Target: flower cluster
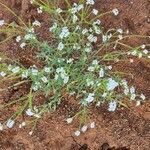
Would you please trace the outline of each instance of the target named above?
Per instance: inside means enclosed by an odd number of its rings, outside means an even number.
[[[139,58],[145,57],[146,59],[146,56],[149,60],[150,58],[149,50],[145,47],[147,46],[143,44],[143,45],[140,46],[136,48],[131,51],[128,52],[128,55],[137,56]]]
[[[0,78],[6,79],[10,79],[10,77],[14,76],[23,81],[13,85],[19,85],[27,81],[31,83],[31,88],[29,93],[26,97],[27,101],[27,105],[23,106],[19,113],[24,112],[30,117],[40,118],[45,111],[55,110],[60,103],[63,96],[64,91],[70,95],[75,95],[75,99],[80,99],[80,111],[85,112],[91,104],[95,104],[98,108],[103,103],[107,102],[108,106],[108,111],[113,112],[123,103],[124,97],[132,101],[136,101],[136,106],[138,106],[147,99],[143,93],[139,94],[136,91],[135,87],[130,85],[119,73],[117,74],[113,69],[113,62],[118,62],[122,57],[120,56],[137,56],[140,58],[144,57],[150,59],[148,48],[148,45],[143,45],[133,48],[121,42],[125,37],[124,32],[121,28],[115,29],[108,29],[108,31],[103,30],[101,16],[108,14],[114,14],[116,17],[120,11],[116,8],[103,14],[94,8],[95,0],[87,0],[83,3],[75,3],[67,5],[64,9],[54,5],[50,6],[46,3],[39,3],[35,0],[30,0],[31,4],[37,5],[37,13],[40,14],[46,11],[52,14],[49,19],[53,21],[48,30],[50,41],[41,41],[35,28],[40,28],[44,24],[35,19],[30,25],[30,27],[24,27],[24,30],[18,33],[15,39],[19,46],[23,50],[27,46],[33,47],[38,49],[37,57],[42,60],[44,65],[39,68],[35,65],[25,68],[17,64],[6,65],[6,63],[2,63],[0,67]],[[42,93],[48,100],[42,105],[34,107],[33,97],[38,93]],[[79,136],[81,132],[85,132],[91,128],[95,128],[95,122],[90,123],[92,124],[85,125],[75,132],[75,136]],[[15,123],[15,118],[10,117],[5,125],[9,128],[12,128]],[[120,52],[117,48],[118,43],[119,45],[130,49],[126,52]],[[66,119],[68,124],[73,121],[74,117]],[[24,120],[19,126],[21,128],[27,125]],[[0,20],[0,26],[6,25],[5,24],[4,20]],[[0,130],[3,130],[3,126],[0,122]],[[29,132],[30,136],[33,132]]]
[[[89,129],[91,129],[95,128],[95,122],[93,122],[87,125],[83,125],[80,130],[75,131],[74,134],[76,136],[80,136],[81,132],[84,133]]]
[[[60,67],[62,68],[58,68],[56,69],[55,80],[58,80],[60,76],[63,80],[64,84],[68,83],[69,79],[69,77],[66,73],[64,69],[65,68]]]
[[[0,20],[0,26],[2,26],[6,23],[5,22],[4,20]]]

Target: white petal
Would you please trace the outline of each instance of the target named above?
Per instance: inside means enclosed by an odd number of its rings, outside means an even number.
[[[9,119],[6,124],[6,125],[8,128],[12,128],[15,123],[15,121],[11,119]]]
[[[79,136],[81,132],[78,130],[74,133],[76,135],[74,136]]]

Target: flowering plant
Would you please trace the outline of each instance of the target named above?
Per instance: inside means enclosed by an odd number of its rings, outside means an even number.
[[[23,51],[28,46],[36,48],[40,50],[37,55],[40,60],[45,61],[43,67],[39,68],[35,65],[25,68],[13,62],[12,64],[8,65],[2,57],[0,68],[0,77],[3,81],[14,80],[17,82],[12,86],[18,86],[27,82],[31,82],[30,92],[26,95],[9,104],[4,105],[3,107],[22,101],[24,102],[21,108],[8,120],[6,124],[9,128],[13,127],[16,118],[25,111],[27,115],[35,118],[35,123],[45,112],[55,110],[61,102],[64,93],[71,96],[74,95],[78,101],[79,99],[80,109],[75,116],[69,116],[66,123],[71,123],[76,116],[82,117],[81,124],[85,123],[88,113],[88,109],[91,104],[95,104],[98,108],[103,103],[108,102],[108,111],[114,111],[121,105],[128,107],[123,101],[127,99],[131,101],[136,101],[138,105],[145,100],[144,94],[137,94],[134,86],[130,85],[122,72],[117,72],[113,71],[113,62],[118,62],[132,56],[144,57],[148,62],[150,57],[147,48],[149,45],[138,46],[134,48],[122,42],[124,39],[130,37],[129,33],[124,32],[121,28],[117,29],[110,29],[106,30],[101,24],[101,18],[105,15],[112,15],[117,16],[120,11],[116,8],[110,11],[101,14],[98,10],[93,8],[95,1],[93,0],[87,0],[84,2],[81,0],[77,3],[72,3],[68,0],[64,0],[67,6],[63,8],[60,8],[58,3],[54,1],[48,3],[43,0],[31,0],[31,4],[37,7],[37,13],[41,14],[45,12],[49,14],[51,19],[51,25],[48,30],[50,39],[52,42],[41,41],[34,28],[41,28],[43,24],[37,20],[36,20],[29,26],[23,24],[23,28],[21,28],[17,25],[9,26],[12,30],[16,30],[19,32],[15,32],[16,41]],[[35,106],[34,102],[34,97],[40,93],[42,93],[48,101],[42,105]],[[4,20],[0,20],[0,24],[4,29],[8,27]],[[82,133],[87,130],[87,126],[83,125],[81,129]],[[96,123],[92,122],[89,128],[94,128]],[[80,135],[80,131],[76,131],[74,135],[78,136]],[[21,127],[25,126],[25,122],[19,125]],[[15,79],[22,79],[19,82]],[[122,47],[121,50],[117,47]],[[2,91],[7,89],[0,89]]]

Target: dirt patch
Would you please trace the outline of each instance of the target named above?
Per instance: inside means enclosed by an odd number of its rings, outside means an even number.
[[[95,108],[91,109],[91,120],[96,122],[96,128],[88,131],[79,137],[74,137],[73,133],[77,129],[78,125],[76,122],[71,125],[66,125],[65,118],[74,114],[78,108],[77,106],[69,102],[69,100],[64,100],[59,109],[54,114],[45,114],[44,119],[41,119],[38,124],[33,136],[28,135],[29,128],[21,129],[17,127],[10,130],[5,130],[0,133],[0,150],[33,150],[38,148],[40,150],[107,150],[150,150],[150,86],[150,66],[144,60],[134,60],[133,64],[129,63],[115,64],[115,68],[133,74],[135,78],[130,82],[134,83],[139,90],[144,92],[148,98],[147,102],[142,104],[142,106],[128,110],[124,108],[119,108],[116,112],[112,113],[108,112],[106,106],[101,107],[98,109]],[[121,14],[115,18],[111,16],[102,19],[102,23],[108,28],[113,26],[116,27],[121,27],[124,29],[129,29],[130,32],[134,34],[141,34],[150,35],[150,0],[97,0],[95,7],[101,11],[106,11],[115,8],[119,8]],[[24,50],[19,49],[17,44],[13,41],[10,41],[0,46],[0,52],[5,53],[8,57],[19,60],[23,65],[27,67],[36,63],[37,66],[40,66],[40,63],[36,57],[36,50],[27,48]],[[17,14],[22,16],[26,20],[30,19],[32,20],[37,17],[37,14],[32,6],[30,6],[28,0],[2,0],[0,1],[6,4],[13,9]],[[20,90],[9,91],[2,96],[0,100],[4,100],[6,101],[17,94],[23,94],[26,90],[25,86]],[[17,21],[15,17],[6,11],[0,5],[0,18],[4,18],[8,22]],[[45,22],[45,26],[49,25],[46,15],[38,18],[41,22]],[[0,118],[1,122],[6,116],[9,116],[10,110],[6,113],[2,112],[0,114]],[[45,38],[49,38],[45,31],[44,27],[39,34]],[[130,41],[133,45],[139,42],[137,38],[135,41]],[[141,39],[140,42],[146,43],[150,41]],[[0,41],[6,36],[0,34]]]

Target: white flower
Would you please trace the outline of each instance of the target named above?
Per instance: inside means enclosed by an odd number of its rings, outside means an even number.
[[[78,10],[78,6],[75,2],[73,5],[73,8],[69,9],[69,11],[73,14],[75,14]]]
[[[75,14],[78,10],[79,11],[84,8],[84,5],[83,4],[77,5],[76,3],[73,4],[73,8],[69,10],[71,10],[71,13]]]
[[[91,32],[93,32],[93,29],[91,28],[88,30]]]
[[[88,128],[85,124],[81,129],[82,132],[86,132]]]
[[[19,125],[19,128],[21,128],[25,126],[26,124],[27,123],[23,122]]]
[[[12,69],[13,68],[11,64],[8,65],[8,70],[11,71]]]
[[[64,84],[68,83],[69,79],[69,76],[65,76],[63,79]]]
[[[33,35],[35,34],[30,33],[28,35],[27,33],[24,37],[25,40],[31,40],[37,38]],[[25,42],[22,46],[22,48],[26,45]],[[21,46],[20,45],[20,47],[21,47]]]
[[[69,58],[67,61],[67,63],[72,63],[74,59],[73,58]]]
[[[107,90],[110,90],[108,91],[113,90],[119,85],[118,82],[117,82],[111,78],[109,78],[108,81],[107,86]]]
[[[131,55],[135,56],[137,53],[137,51],[135,50],[131,52]]]
[[[88,97],[85,99],[86,102],[91,103],[94,99],[94,93],[89,93]]]
[[[107,94],[105,91],[102,95],[103,99],[104,98],[108,95]]]
[[[63,67],[59,67],[61,68],[57,68],[56,71],[58,73],[64,73],[65,71]]]
[[[19,124],[19,128],[22,128],[22,126],[23,125]]]
[[[122,35],[118,35],[118,37],[121,41],[123,38],[123,36]]]
[[[75,33],[78,29],[79,30],[82,28],[78,25],[77,25],[74,31]]]
[[[109,103],[109,107],[108,110],[111,111],[115,111],[117,106],[117,103],[114,101]]]
[[[88,66],[88,71],[92,72],[96,69],[92,66],[90,66],[89,68]]]
[[[87,93],[86,90],[83,90],[82,93],[86,94]]]
[[[35,0],[30,0],[30,3],[33,4]]]
[[[144,99],[146,98],[144,94],[141,94],[140,97],[142,100],[146,100]]]
[[[33,91],[37,91],[39,88],[40,87],[36,84],[32,86]]]
[[[90,124],[90,128],[95,128],[95,122],[93,122]]]
[[[20,71],[20,67],[18,66],[14,68],[11,70],[13,73],[18,73]]]
[[[51,32],[57,28],[57,23],[54,23],[52,27],[49,28],[50,33]]]
[[[93,26],[96,34],[100,34],[101,32],[101,31],[98,27],[94,25],[95,26]]]
[[[112,10],[112,12],[116,17],[119,13],[119,10],[116,8]]]
[[[94,81],[87,79],[86,78],[87,86],[93,86],[94,85]]]
[[[27,28],[27,33],[35,33],[33,26],[32,28]]]
[[[75,50],[79,50],[81,47],[78,43],[74,43],[73,46],[74,51]]]
[[[39,89],[38,85],[34,85],[33,87],[32,85],[32,89],[35,91],[37,91]]]
[[[87,30],[86,28],[82,30],[82,34],[84,35],[88,32],[88,28]]]
[[[130,93],[133,94],[135,93],[135,88],[132,86],[130,89]]]
[[[143,52],[144,54],[148,54],[148,50],[146,49],[144,49]]]
[[[117,32],[121,34],[123,34],[123,30],[120,28],[116,30],[118,31]]]
[[[0,131],[4,130],[3,129],[3,126],[0,122]]]
[[[20,42],[21,40],[21,36],[17,36],[16,38],[16,42]]]
[[[9,119],[6,124],[6,125],[8,128],[12,128],[15,123],[15,121],[11,119]]]
[[[93,32],[93,29],[91,28],[88,30],[91,32]]]
[[[0,76],[4,77],[5,75],[6,77],[6,73],[2,71],[1,73],[0,71]]]
[[[72,92],[68,94],[71,95],[69,96],[73,96],[76,92]]]
[[[92,35],[91,33],[87,38],[90,42],[97,42],[97,37]]]
[[[40,8],[37,8],[37,11],[40,15],[43,11],[43,8],[42,7],[38,7]]]
[[[112,36],[111,32],[107,37],[108,37],[109,40]]]
[[[26,122],[23,122],[21,123],[23,127],[24,126],[26,125]]]
[[[34,106],[34,108],[33,108],[36,113],[40,112],[39,111],[37,107],[38,106]]]
[[[91,52],[92,48],[91,47],[87,47],[83,50],[86,50],[84,51],[88,53]]]
[[[136,106],[140,106],[141,105],[141,101],[136,101]]]
[[[99,19],[94,22],[93,21],[93,25],[100,25],[101,21]]]
[[[55,75],[54,79],[57,80],[59,76],[60,75],[56,74]]]
[[[77,8],[78,7],[74,7],[69,10],[72,14],[74,14],[78,11]]]
[[[92,64],[94,65],[98,65],[98,61],[97,60],[93,60]]]
[[[32,68],[31,71],[32,75],[37,75],[38,74],[38,70],[34,68]]]
[[[87,6],[89,4],[90,5],[94,5],[95,1],[93,0],[87,0],[86,2]]]
[[[41,27],[41,23],[37,20],[35,20],[32,24],[33,26],[37,26]]]
[[[129,94],[129,89],[127,88],[124,89],[124,94],[127,95]]]
[[[111,64],[110,66],[107,66],[107,67],[110,71],[112,68]]]
[[[47,73],[49,73],[51,70],[51,68],[49,67],[44,67],[44,71]]]
[[[68,83],[69,79],[69,77],[66,73],[63,67],[59,67],[61,68],[57,68],[56,71],[57,74],[55,76],[55,80],[57,80],[59,76],[58,75],[59,73],[60,75],[63,80],[64,84]]]
[[[74,118],[67,118],[66,120],[68,124],[72,123],[73,119]]]
[[[0,20],[0,26],[2,26],[6,23],[5,22],[4,20]]]
[[[37,118],[40,118],[41,117],[40,114],[34,114],[33,116]]]
[[[139,53],[138,56],[140,58],[144,55],[141,53]]]
[[[131,94],[131,95],[130,99],[133,100],[135,100],[136,96],[136,94]]]
[[[95,16],[96,15],[98,14],[98,10],[94,9],[93,8],[92,12]]]
[[[146,45],[144,44],[140,46],[142,49],[145,49]]]
[[[90,27],[89,32],[93,32],[93,29],[91,28]]]
[[[22,78],[27,78],[28,76],[28,71],[24,71],[22,74]]]
[[[74,133],[76,137],[77,136],[78,136],[82,133],[78,130]]]
[[[44,76],[40,79],[45,83],[49,82],[48,81],[48,79]]]
[[[26,45],[26,43],[22,42],[24,43],[21,43],[20,47],[23,49]]]
[[[79,11],[85,7],[83,6],[85,5],[81,4],[77,6],[77,10]]]
[[[30,130],[29,135],[32,135],[33,133],[33,131],[31,131]]]
[[[57,8],[56,11],[56,13],[60,14],[62,11],[62,9],[61,8]]]
[[[121,82],[124,87],[128,87],[128,81],[127,83],[126,79],[123,79]]]
[[[32,112],[32,110],[30,108],[26,110],[26,113],[28,116],[32,116],[36,113]]]
[[[101,77],[99,78],[104,77],[104,69],[102,67],[99,72],[99,77]]]
[[[73,23],[76,23],[78,19],[79,18],[75,15],[73,15]]]
[[[103,43],[106,43],[108,40],[108,36],[107,35],[103,35],[102,38]]]
[[[63,27],[61,32],[59,36],[61,39],[68,37],[70,34],[68,27]]]
[[[60,50],[60,51],[64,49],[64,45],[61,41],[58,45],[57,49]]]

